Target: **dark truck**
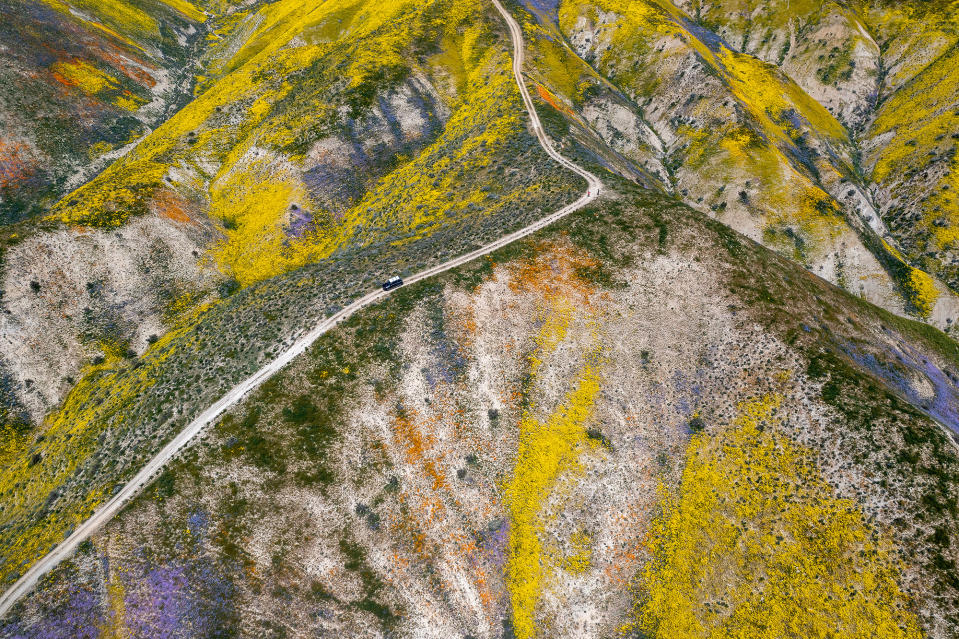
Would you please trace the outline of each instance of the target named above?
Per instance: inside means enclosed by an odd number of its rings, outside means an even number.
[[[384,291],[388,291],[399,287],[403,285],[403,280],[398,276],[393,276],[383,283],[382,287]]]

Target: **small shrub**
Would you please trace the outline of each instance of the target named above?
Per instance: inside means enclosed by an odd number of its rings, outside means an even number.
[[[706,425],[704,421],[701,417],[697,415],[690,419],[688,423],[689,429],[694,433],[698,433],[704,430]]]

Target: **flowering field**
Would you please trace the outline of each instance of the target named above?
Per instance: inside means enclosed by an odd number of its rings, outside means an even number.
[[[790,287],[802,271],[680,206],[623,186],[619,193],[532,239],[445,275],[398,291],[388,301],[357,314],[232,411],[128,509],[12,611],[0,634],[11,637],[78,637],[305,636],[335,632],[356,636],[628,636],[719,636],[761,626],[777,637],[836,632],[844,636],[948,636],[958,590],[947,563],[959,464],[939,428],[909,404],[904,391],[957,362],[922,326],[894,318],[809,277]],[[901,346],[927,352],[927,369],[900,369],[899,388],[888,386],[864,364],[895,366],[888,350],[893,332]],[[958,400],[954,386],[936,390],[942,406]],[[843,315],[818,316],[817,298]],[[917,468],[933,458],[938,477]],[[856,360],[840,353],[857,343]],[[930,526],[947,542],[929,541]]]
[[[824,2],[809,0],[522,0],[506,3],[523,27],[527,83],[546,132],[563,154],[603,178],[603,199],[529,238],[446,274],[400,289],[332,331],[223,417],[126,509],[0,621],[0,637],[351,637],[955,637],[959,626],[959,363],[956,247],[959,0]],[[0,0],[0,431],[0,584],[8,585],[104,502],[191,419],[316,324],[395,275],[407,277],[522,228],[574,201],[584,186],[538,145],[513,75],[510,32],[490,3],[464,0]]]

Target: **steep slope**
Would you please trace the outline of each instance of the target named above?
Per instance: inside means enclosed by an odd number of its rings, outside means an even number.
[[[954,109],[959,101],[954,63],[959,33],[956,2],[895,3],[879,1],[848,3],[778,2],[746,5],[724,2],[690,3],[686,10],[695,12],[698,20],[741,49],[781,68],[812,97],[832,111],[847,126],[861,151],[861,173],[875,208],[912,263],[941,278],[955,289],[956,270],[951,253],[956,203],[951,200],[956,170],[954,163],[957,123]]]
[[[959,350],[939,333],[861,302],[673,200],[622,185],[618,193],[527,242],[434,280],[415,285],[355,316],[224,418],[204,440],[17,609],[3,628],[4,636],[43,636],[67,628],[73,636],[125,635],[282,636],[610,636],[636,629],[650,636],[674,636],[678,627],[695,636],[762,625],[796,637],[833,632],[844,636],[953,637],[959,601],[954,573],[959,460],[951,434],[927,415],[957,428]]]
[[[58,403],[79,376],[83,364],[113,352],[144,352],[152,335],[163,335],[190,306],[354,248],[397,246],[429,237],[441,229],[460,225],[461,245],[470,242],[468,229],[503,228],[509,209],[535,210],[554,197],[546,181],[519,168],[536,164],[528,153],[512,150],[523,127],[502,44],[483,11],[458,3],[393,3],[389,12],[359,0],[311,6],[289,0],[269,4],[231,28],[232,35],[211,51],[208,66],[221,74],[207,78],[198,97],[95,179],[58,203],[49,222],[58,225],[54,231],[31,230],[6,249],[4,275],[7,316],[0,319],[0,339],[10,345],[2,362],[34,420]],[[84,277],[84,264],[96,264],[93,273]]]
[[[956,159],[959,131],[959,78],[956,69],[959,29],[953,9],[952,45],[900,88],[890,94],[878,109],[864,147],[875,186],[875,196],[884,220],[910,257],[929,271],[938,274],[954,288],[959,287],[956,247],[959,205],[956,199],[958,166]]]
[[[210,17],[202,3],[193,4],[184,0],[155,1],[129,0],[107,3],[84,0],[6,0],[0,4],[0,43],[0,123],[0,226],[46,211],[66,191],[83,183],[160,122],[189,95],[191,60],[196,49],[202,46]]]
[[[527,129],[522,103],[509,69],[508,38],[498,17],[464,3],[398,3],[387,16],[376,3],[328,3],[319,8],[288,2],[267,6],[255,21],[263,31],[250,32],[232,57],[239,66],[226,74],[124,158],[57,208],[61,218],[92,211],[101,217],[74,219],[91,226],[45,231],[9,249],[8,265],[19,259],[24,270],[6,269],[12,281],[4,318],[13,370],[25,376],[35,369],[45,383],[21,384],[39,415],[71,386],[64,402],[36,426],[6,422],[3,455],[0,572],[5,583],[13,579],[89,513],[192,418],[240,380],[253,373],[307,327],[369,290],[389,274],[415,272],[518,229],[574,199],[581,181],[551,162]],[[198,246],[191,265],[189,247],[167,251],[193,268],[199,283],[168,269],[176,261],[161,254],[124,265],[108,259],[126,301],[108,284],[65,283],[59,259],[37,260],[41,254],[62,256],[71,243],[100,251],[107,240],[123,252],[140,249],[128,239],[144,236],[144,226],[210,240],[203,257]],[[312,141],[299,156],[272,136],[296,126]],[[218,128],[180,137],[181,127],[206,117]],[[356,83],[336,71],[337,60],[356,66]],[[245,125],[220,119],[230,109],[253,120]],[[51,269],[32,286],[22,275],[40,267]],[[80,376],[60,382],[60,375],[85,362]],[[58,340],[43,339],[52,326],[66,326]],[[213,168],[221,160],[230,166],[217,183]],[[310,33],[341,40],[310,45]],[[318,111],[322,95],[340,106]],[[323,198],[341,208],[331,212],[316,205]],[[343,8],[350,8],[358,26],[350,29]],[[164,320],[150,337],[151,314]],[[390,50],[362,59],[357,50]],[[326,151],[345,145],[353,149],[350,155]],[[75,360],[63,356],[72,339]],[[398,59],[409,65],[404,73],[394,69]],[[262,100],[264,108],[236,106]],[[277,76],[277,65],[295,65]]]
[[[891,310],[924,318],[945,329],[956,316],[956,298],[945,282],[929,276],[939,273],[909,249],[898,248],[905,235],[887,229],[862,160],[862,134],[874,115],[878,60],[864,42],[870,36],[854,10],[829,3],[776,3],[748,8],[717,3],[707,6],[664,2],[566,1],[559,3],[527,3],[530,13],[528,31],[544,96],[609,168],[647,183],[650,177],[688,203],[800,263],[833,282]],[[841,54],[823,48],[840,41],[845,48]],[[941,109],[948,108],[948,98],[929,98]]]
[[[111,166],[101,177],[56,204],[52,231],[29,226],[4,233],[1,342],[8,346],[0,363],[4,413],[35,422],[65,397],[87,364],[114,354],[141,353],[192,308],[238,288],[323,259],[346,247],[426,237],[446,223],[472,222],[480,211],[504,210],[540,187],[513,184],[511,201],[500,198],[500,177],[483,167],[518,124],[511,114],[493,112],[507,87],[503,73],[487,85],[489,32],[469,10],[395,3],[373,15],[358,0],[310,7],[288,0],[242,10],[210,5],[216,20],[198,67],[197,99]],[[617,172],[671,193],[810,268],[823,277],[895,312],[914,314],[948,330],[956,314],[946,254],[928,250],[930,228],[939,247],[948,246],[948,189],[931,205],[944,212],[931,227],[909,211],[888,231],[883,221],[898,219],[892,195],[904,192],[889,181],[920,173],[902,165],[937,156],[888,135],[909,121],[910,96],[923,94],[940,131],[950,98],[920,88],[948,71],[951,24],[946,4],[914,11],[877,4],[851,8],[832,4],[778,3],[746,15],[722,4],[632,3],[627,9],[611,1],[530,4],[540,26],[529,28],[530,56],[544,101],[554,104],[601,161]],[[144,14],[115,33],[151,52],[162,49],[165,24]],[[86,29],[121,28],[119,16],[84,16]],[[453,211],[444,207],[468,176],[481,176]],[[178,5],[180,13],[200,19],[200,12]],[[952,143],[944,131],[935,133],[941,146]],[[952,175],[939,165],[921,173]],[[821,53],[828,40],[841,50]],[[887,114],[869,123],[877,107]],[[173,9],[150,5],[164,16]],[[876,183],[865,178],[873,164]]]

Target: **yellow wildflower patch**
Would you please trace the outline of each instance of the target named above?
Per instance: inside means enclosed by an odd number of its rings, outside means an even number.
[[[577,469],[577,457],[588,448],[585,425],[589,418],[600,389],[598,372],[594,366],[586,365],[580,374],[577,386],[568,395],[564,404],[558,408],[543,422],[525,412],[519,424],[519,448],[512,478],[506,488],[505,500],[511,521],[507,581],[512,606],[514,630],[518,639],[526,639],[536,635],[535,608],[541,592],[544,573],[542,506],[562,474]]]
[[[953,158],[950,170],[940,184],[940,191],[930,198],[926,208],[932,212],[944,216],[947,223],[944,227],[935,225],[932,227],[935,240],[935,245],[938,250],[949,249],[959,247],[959,156]],[[928,215],[933,221],[937,218]]]
[[[88,95],[93,95],[105,90],[115,89],[118,85],[115,78],[87,62],[82,60],[75,60],[71,62],[56,62],[51,68],[51,72],[58,81],[69,86],[75,86]]]
[[[488,215],[494,210],[490,200],[500,191],[495,183],[479,182],[477,178],[509,141],[521,132],[525,126],[518,110],[519,97],[509,71],[508,59],[492,49],[477,69],[471,70],[470,81],[476,88],[455,109],[439,137],[415,158],[381,178],[346,215],[341,233],[344,239],[350,238],[357,227],[375,228],[378,232],[403,230],[405,237],[393,243],[399,244],[429,235],[439,227],[471,216]],[[508,198],[521,198],[529,194],[518,192],[499,198],[498,208],[508,205]],[[380,239],[370,234],[363,241],[370,242]],[[471,188],[464,191],[462,184],[470,184]]]
[[[114,148],[112,144],[104,141],[100,141],[93,144],[88,148],[87,152],[89,159],[94,159],[110,151]]]
[[[124,34],[137,33],[157,38],[161,35],[157,22],[152,16],[129,1],[121,0],[113,0],[107,3],[100,0],[71,0],[68,5],[87,14],[93,16],[97,21],[106,25],[111,28]]]
[[[870,528],[851,500],[839,498],[816,470],[811,452],[775,432],[778,411],[782,410],[782,398],[774,394],[740,405],[740,415],[723,433],[694,435],[687,450],[687,463],[678,493],[662,488],[662,513],[651,525],[648,542],[652,558],[639,579],[641,600],[636,623],[650,637],[879,637],[919,639],[918,625],[897,582],[897,568],[892,547]]]
[[[887,144],[883,144],[872,173],[872,181],[882,182],[909,168],[923,168],[929,163],[929,150],[939,146],[936,140],[938,136],[951,134],[959,124],[959,115],[952,109],[944,109],[941,105],[953,103],[959,96],[959,49],[954,48],[930,65],[907,86],[893,94],[887,102],[883,104],[875,121],[871,126],[870,135],[875,137],[894,132]]]
[[[543,319],[543,325],[536,339],[537,347],[536,352],[529,356],[531,374],[536,375],[543,362],[543,358],[553,352],[566,335],[576,310],[569,298],[561,295],[552,295],[546,298],[546,308]]]
[[[110,614],[107,622],[101,632],[100,639],[125,639],[131,635],[127,625],[125,595],[126,590],[122,580],[115,571],[110,577],[106,587],[106,599],[109,606]]]
[[[786,114],[796,110],[817,131],[837,139],[846,139],[847,134],[837,119],[793,82],[782,76],[775,66],[748,55],[737,53],[722,46],[719,56],[721,67],[725,72],[731,89],[738,100],[748,108],[756,119],[763,124],[767,133],[788,143],[800,132],[795,131]]]
[[[562,565],[565,570],[575,575],[584,574],[589,568],[592,556],[592,539],[585,531],[577,531],[571,536],[569,541],[573,551],[563,559]]]
[[[918,316],[924,318],[928,318],[935,306],[939,293],[931,276],[920,269],[911,268],[910,275],[905,287],[908,293],[908,298]]]
[[[199,22],[205,22],[207,16],[192,4],[186,0],[160,0],[166,5],[174,9],[194,21]]]
[[[274,169],[264,162],[257,162],[248,168],[239,169],[212,188],[212,215],[224,223],[225,239],[212,250],[212,255],[221,271],[234,278],[243,286],[283,273],[327,256],[332,245],[327,242],[327,236],[315,226],[298,237],[288,233],[291,211],[293,206],[314,216],[314,220],[325,220],[326,214],[311,201],[304,185],[291,173],[282,169]]]
[[[512,477],[505,487],[504,501],[510,520],[510,533],[507,572],[507,584],[512,605],[514,631],[519,639],[536,635],[535,610],[543,589],[548,566],[561,567],[574,574],[589,569],[591,539],[580,531],[571,538],[572,554],[555,558],[552,546],[546,549],[544,504],[564,476],[579,469],[579,456],[589,449],[590,443],[586,431],[600,388],[600,377],[596,358],[597,352],[588,355],[563,402],[543,419],[537,417],[532,404],[522,414],[519,425],[518,449]],[[528,291],[545,310],[542,324],[535,338],[536,349],[530,357],[530,375],[534,380],[543,362],[567,335],[579,309],[589,308],[584,291],[570,285],[566,298],[557,288],[575,279],[574,270],[575,259],[569,259],[560,246],[551,247],[555,260],[534,260],[513,274],[513,290]],[[553,264],[553,278],[538,277],[545,261]]]
[[[112,100],[114,105],[129,111],[136,111],[144,104],[146,104],[146,100],[135,95],[128,91],[126,91]]]

